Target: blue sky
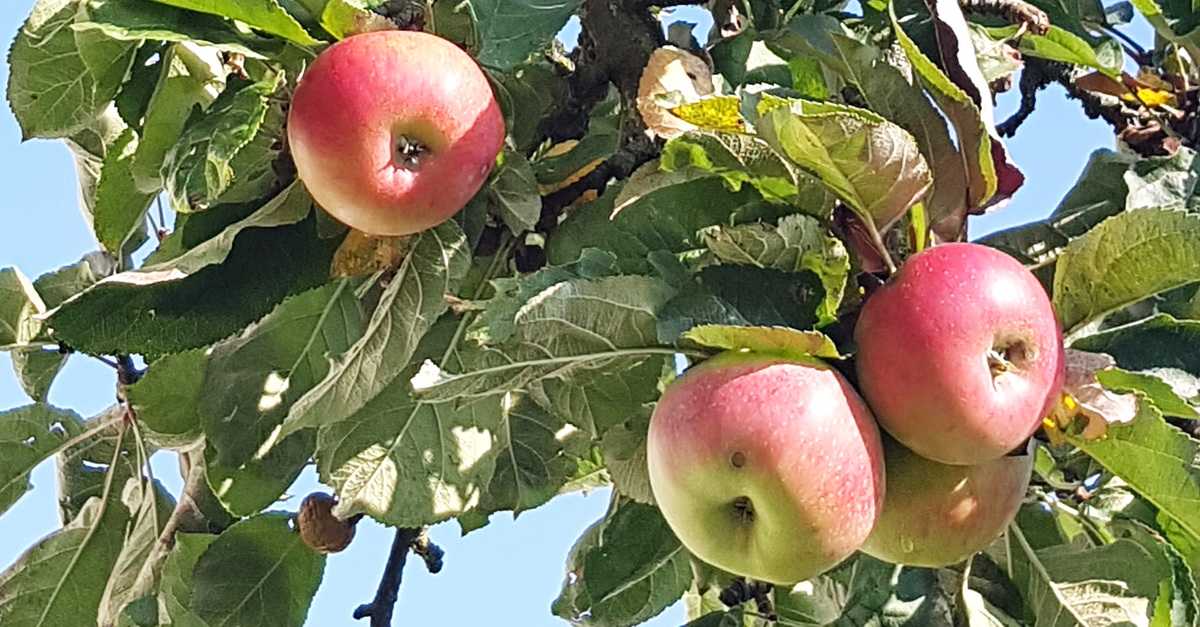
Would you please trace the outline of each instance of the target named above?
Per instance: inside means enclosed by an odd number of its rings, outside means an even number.
[[[463,538],[453,522],[433,528],[432,536],[446,551],[445,569],[438,576],[429,575],[418,562],[408,565],[395,615],[395,625],[444,625],[496,624],[526,627],[566,625],[548,611],[561,586],[565,556],[581,531],[604,512],[609,494],[603,490],[585,498],[575,494],[524,514],[515,523],[509,515],[497,514],[490,526]],[[7,107],[0,107],[0,256],[0,267],[16,266],[31,279],[74,261],[97,247],[78,210],[77,186],[73,163],[65,146],[59,141],[20,141],[19,129]],[[1026,172],[1027,183],[1006,209],[975,221],[970,229],[973,237],[1046,216],[1075,181],[1093,149],[1113,146],[1112,133],[1103,122],[1089,120],[1055,86],[1043,94],[1037,111],[1008,145],[1015,161]],[[323,627],[364,624],[349,617],[356,605],[371,600],[391,542],[391,531],[365,519],[351,548],[328,559],[323,583],[310,612],[308,624]],[[57,526],[53,466],[48,461],[33,473],[35,489],[0,518],[0,570],[7,568],[25,548]],[[52,403],[91,417],[114,401],[115,374],[110,368],[84,356],[73,356],[49,395]],[[7,0],[0,4],[0,38],[10,42],[35,2],[31,0]],[[0,411],[29,402],[6,365],[0,365]],[[177,492],[180,483],[173,459],[161,452],[155,462],[156,474]],[[683,610],[678,604],[648,624],[660,627],[683,624]],[[306,473],[290,493],[300,497],[319,487],[311,473]],[[1014,93],[1001,98],[1000,120],[1017,106]],[[294,510],[296,501],[280,506]],[[0,72],[7,81],[6,66]]]

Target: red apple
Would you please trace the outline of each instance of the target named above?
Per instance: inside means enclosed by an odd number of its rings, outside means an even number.
[[[1000,535],[1016,515],[1028,487],[1033,465],[1033,454],[1005,456],[972,466],[942,464],[917,455],[885,435],[884,444],[887,490],[882,512],[874,529],[861,550],[865,553],[892,563],[926,567],[941,567],[962,562],[982,550]]]
[[[442,223],[462,208],[485,182],[505,139],[505,125],[490,85],[475,60],[451,42],[427,33],[407,31],[381,31],[352,36],[326,49],[304,73],[292,101],[288,118],[288,139],[299,176],[317,203],[334,217],[353,228],[376,235],[397,236],[419,232]]]
[[[972,464],[998,458],[1022,444],[1036,429],[1058,398],[1065,374],[1065,360],[1060,328],[1048,297],[1038,280],[1014,258],[994,249],[977,244],[953,243],[931,247],[911,257],[864,305],[856,327],[858,386],[882,427],[919,455],[948,464]]]
[[[878,430],[865,403],[839,374],[819,361],[799,363],[775,357],[726,352],[691,369],[665,391],[652,414],[648,439],[649,476],[654,497],[670,527],[693,555],[721,569],[753,579],[780,584],[793,584],[824,572],[857,551],[874,525],[884,494],[882,450]]]

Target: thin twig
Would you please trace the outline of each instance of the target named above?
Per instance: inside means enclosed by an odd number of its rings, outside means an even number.
[[[389,627],[402,580],[402,573],[410,548],[422,532],[421,528],[397,528],[391,550],[373,602],[359,606],[352,614],[355,619],[370,617],[370,627]]]

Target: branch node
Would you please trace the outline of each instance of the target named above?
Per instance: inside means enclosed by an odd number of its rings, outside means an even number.
[[[370,627],[390,627],[393,612],[402,579],[402,573],[408,553],[423,532],[422,528],[397,528],[387,562],[373,601],[359,606],[352,614],[353,618],[360,619],[370,617]]]

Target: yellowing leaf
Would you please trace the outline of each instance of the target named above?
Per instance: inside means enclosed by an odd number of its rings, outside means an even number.
[[[1176,107],[1176,99],[1174,94],[1160,90],[1142,87],[1137,87],[1134,93],[1125,93],[1121,95],[1122,100],[1129,102],[1140,102],[1149,107],[1160,107],[1165,106],[1172,107]]]
[[[331,275],[344,277],[365,275],[383,270],[396,268],[405,256],[407,236],[401,237],[382,237],[351,229],[336,253],[332,264]]]
[[[801,331],[786,327],[744,327],[725,325],[703,325],[692,328],[682,336],[701,345],[728,350],[737,350],[767,353],[782,353],[794,355],[808,355],[825,358],[839,358],[838,350],[831,340],[822,333],[814,331]]]
[[[670,113],[684,121],[706,130],[727,131],[744,131],[745,124],[740,115],[740,99],[735,96],[717,96],[694,103],[681,105],[670,109]]]

